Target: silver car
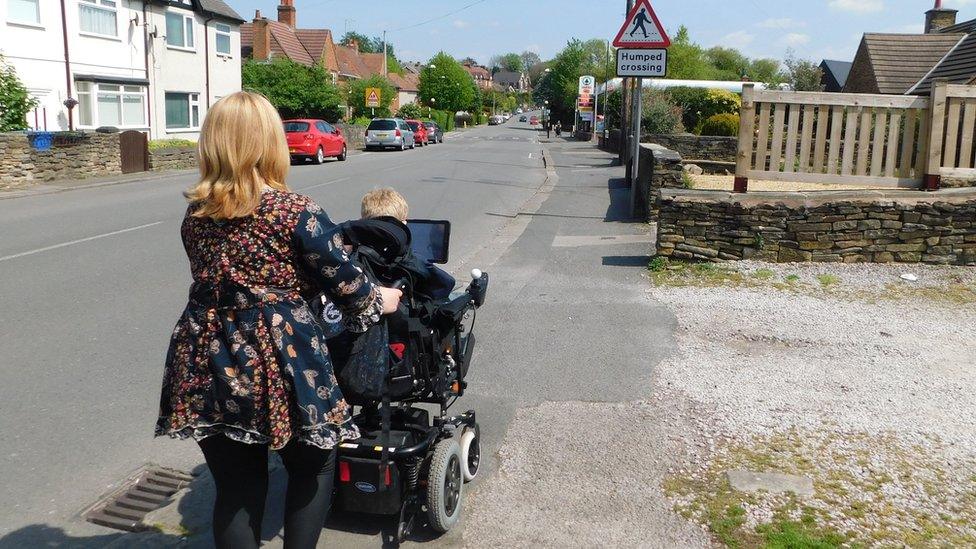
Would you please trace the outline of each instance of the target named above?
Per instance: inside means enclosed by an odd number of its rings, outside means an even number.
[[[371,121],[367,129],[365,139],[365,150],[392,148],[402,150],[411,149],[415,147],[414,133],[403,119],[395,118],[379,118]]]

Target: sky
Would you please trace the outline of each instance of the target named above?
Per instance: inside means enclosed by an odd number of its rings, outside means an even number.
[[[299,28],[331,28],[336,39],[350,29],[373,37],[388,29],[388,41],[396,47],[397,58],[407,61],[425,61],[442,49],[458,58],[470,56],[485,64],[494,54],[532,50],[545,59],[553,57],[571,39],[612,39],[624,20],[627,0],[295,0]],[[790,47],[800,58],[852,60],[863,32],[922,32],[925,11],[933,7],[934,0],[652,0],[652,4],[670,35],[682,24],[688,27],[693,40],[705,46],[735,47],[750,56],[782,59]],[[252,19],[256,8],[266,17],[275,18],[278,0],[224,0],[246,19]],[[944,7],[960,10],[959,21],[976,18],[976,0],[943,0]]]

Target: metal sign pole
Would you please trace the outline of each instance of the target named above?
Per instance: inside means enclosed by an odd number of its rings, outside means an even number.
[[[632,113],[633,127],[633,136],[631,158],[631,179],[630,208],[631,218],[636,217],[637,197],[639,190],[638,180],[639,176],[638,172],[640,152],[641,127],[642,107],[642,78],[635,78],[635,92],[633,96],[633,109]]]

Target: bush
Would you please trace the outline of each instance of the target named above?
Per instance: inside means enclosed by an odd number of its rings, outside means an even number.
[[[0,54],[0,132],[24,130],[28,128],[26,117],[29,112],[37,106],[37,101],[31,97],[26,87],[18,77],[12,66],[7,65],[4,59]]]
[[[352,107],[355,116],[388,117],[392,114],[390,108],[391,103],[397,92],[389,80],[380,75],[375,75],[365,79],[355,80],[349,83],[346,92],[347,104]],[[366,107],[366,88],[378,88],[380,92],[380,107]]]
[[[680,133],[684,131],[682,123],[682,109],[674,101],[669,93],[661,90],[645,89],[642,95],[642,116],[641,120],[642,134],[667,134]]]
[[[409,103],[400,107],[400,108],[397,112],[397,116],[406,119],[417,119],[421,118],[426,110],[416,103]]]
[[[683,109],[682,121],[686,129],[695,133],[700,133],[703,125],[706,120],[717,114],[737,114],[741,105],[741,99],[739,95],[725,90],[683,87],[676,87],[668,90],[677,105]]]
[[[739,115],[735,114],[724,113],[714,115],[707,119],[702,125],[700,135],[713,136],[734,136],[738,135],[740,120]]]
[[[270,63],[258,62],[251,60],[245,61],[242,67],[242,85],[243,89],[260,93],[266,96],[284,118],[320,118],[333,122],[339,119],[342,113],[340,106],[341,100],[340,90],[331,83],[331,79],[321,66],[308,67],[284,58],[279,58]]]
[[[349,125],[360,126],[366,127],[370,125],[371,119],[365,116],[360,116],[354,118],[349,121]]]
[[[197,148],[197,142],[185,139],[155,139],[149,141],[148,146],[150,151],[171,148]]]

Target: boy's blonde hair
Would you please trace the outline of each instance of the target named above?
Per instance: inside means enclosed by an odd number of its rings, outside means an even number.
[[[402,195],[392,188],[381,188],[370,191],[363,197],[361,207],[361,215],[363,219],[367,219],[384,216],[393,217],[405,223],[409,214],[409,208],[406,200]]]
[[[260,203],[264,185],[287,192],[286,179],[290,163],[290,157],[281,119],[276,110],[263,95],[250,92],[237,92],[221,99],[210,108],[201,129],[198,145],[200,181],[184,194],[195,207],[192,216],[216,219],[231,219],[245,217],[254,213]]]

